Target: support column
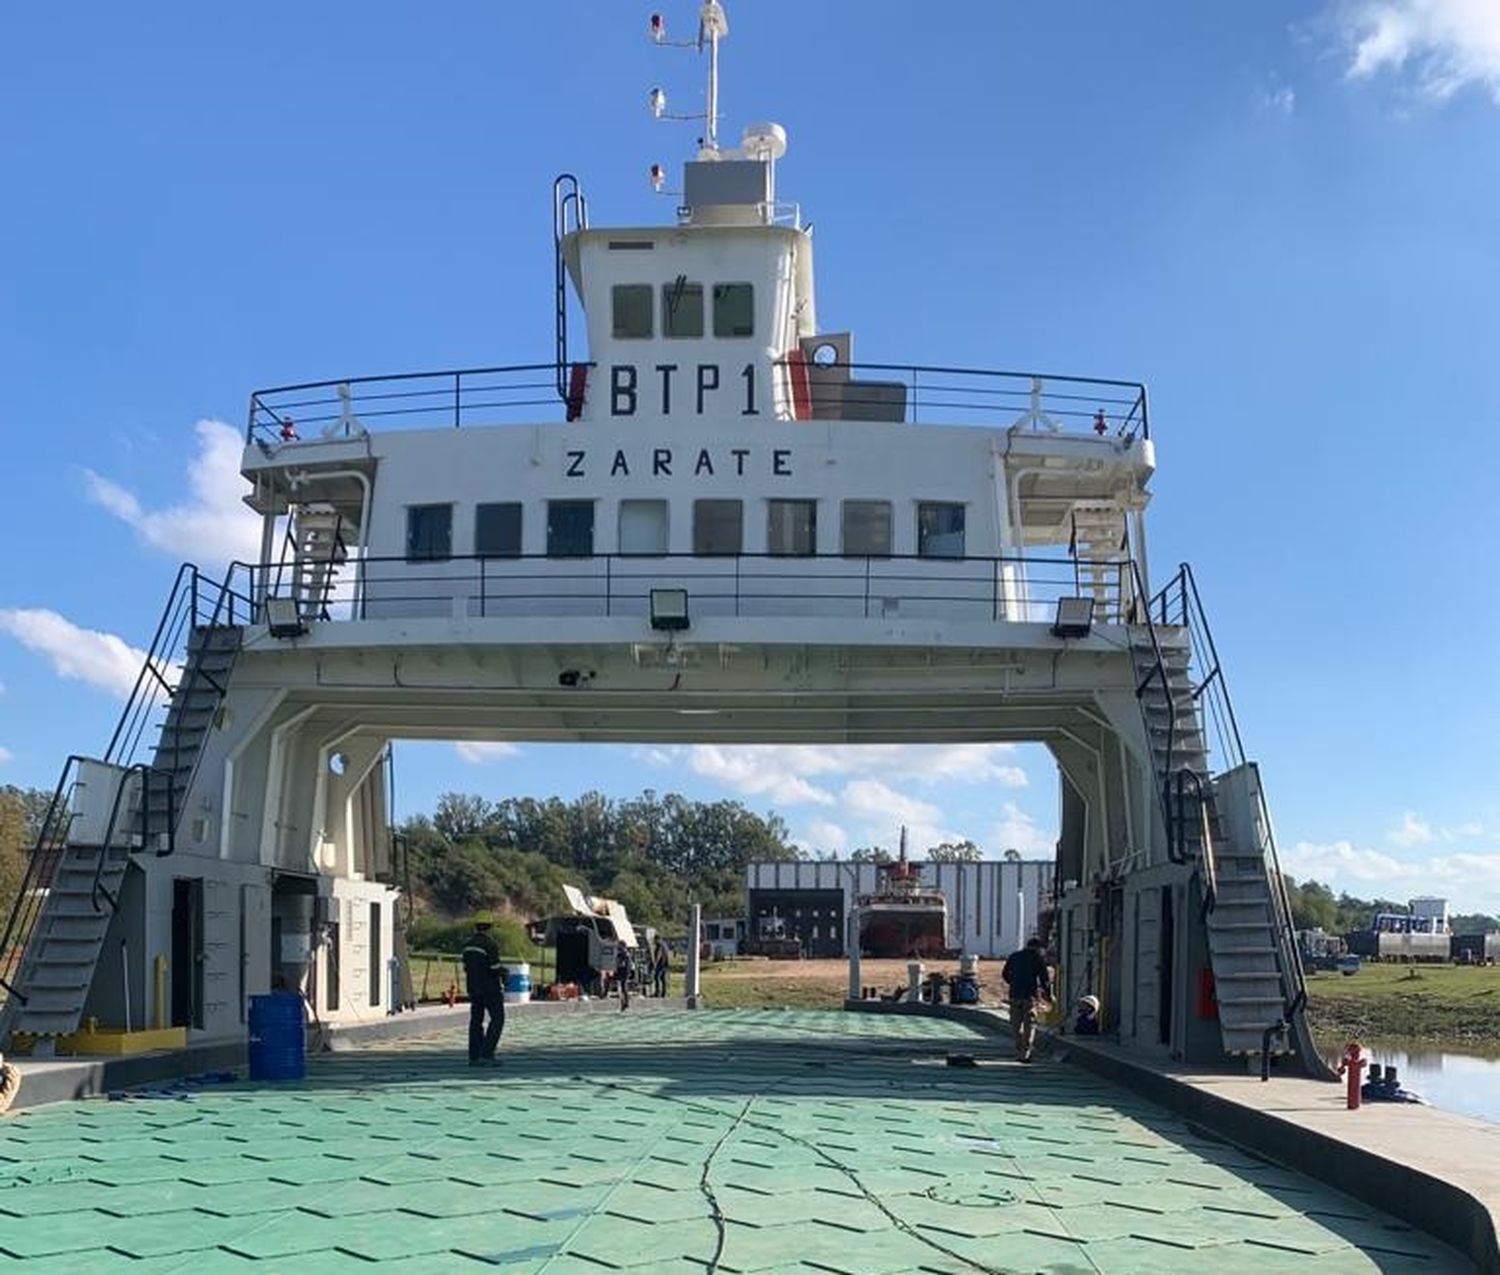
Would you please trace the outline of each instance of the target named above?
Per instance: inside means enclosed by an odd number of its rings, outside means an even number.
[[[689,1008],[696,1008],[700,993],[701,912],[701,904],[693,903],[691,909],[688,937],[689,944],[685,970],[685,994]]]
[[[847,944],[848,960],[848,980],[847,999],[858,1000],[862,999],[862,986],[861,957],[859,939],[859,909],[853,906],[849,911]]]

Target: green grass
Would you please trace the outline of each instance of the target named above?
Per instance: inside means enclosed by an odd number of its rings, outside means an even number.
[[[1309,1018],[1315,1033],[1326,1038],[1400,1038],[1466,1046],[1500,1046],[1500,967],[1462,967],[1442,965],[1365,964],[1359,973],[1349,976],[1324,971],[1308,974]]]

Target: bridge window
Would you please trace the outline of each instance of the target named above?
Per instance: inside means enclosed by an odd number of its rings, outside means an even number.
[[[923,502],[918,504],[918,555],[930,557],[965,557],[965,505],[941,502]]]
[[[702,283],[687,283],[685,276],[679,276],[675,281],[662,286],[662,333],[664,337],[701,338],[704,334],[704,300]]]
[[[742,501],[735,499],[701,499],[694,502],[693,520],[693,553],[700,555],[737,555],[743,551],[743,526]]]
[[[847,556],[887,557],[892,551],[892,507],[889,501],[845,500],[842,506],[842,552]]]
[[[547,556],[552,557],[585,557],[593,555],[594,507],[593,501],[556,500],[548,502],[547,527]]]
[[[612,336],[617,339],[635,339],[650,338],[652,334],[653,287],[648,284],[623,284],[612,287]]]
[[[474,551],[477,556],[519,557],[522,550],[522,504],[513,502],[480,504],[476,506]]]
[[[810,556],[816,553],[816,500],[770,500],[769,505],[768,552],[773,555]]]
[[[408,561],[447,560],[451,555],[452,504],[432,504],[407,506],[406,556]]]
[[[668,503],[663,500],[621,500],[619,507],[619,553],[624,554],[655,555],[666,554],[668,546]]]
[[[725,283],[713,285],[713,333],[715,337],[741,338],[754,336],[754,310],[753,287],[750,283]]]

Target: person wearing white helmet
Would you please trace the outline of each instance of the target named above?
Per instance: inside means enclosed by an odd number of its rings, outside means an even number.
[[[1074,1028],[1074,1035],[1098,1035],[1100,1029],[1099,1018],[1100,1002],[1098,996],[1086,995],[1079,1000]]]

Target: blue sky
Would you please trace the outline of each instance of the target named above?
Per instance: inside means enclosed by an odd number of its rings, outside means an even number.
[[[1150,523],[1156,577],[1184,559],[1198,571],[1251,754],[1263,764],[1287,866],[1361,893],[1444,892],[1464,904],[1500,908],[1500,677],[1494,656],[1500,601],[1491,553],[1500,241],[1500,7],[1487,0],[941,6],[866,0],[859,5],[739,0],[724,49],[725,134],[770,117],[791,134],[779,186],[817,225],[820,322],[855,331],[859,359],[1052,370],[1148,381],[1159,464]],[[180,559],[212,566],[255,547],[238,508],[238,434],[253,387],[369,373],[551,358],[550,181],[564,168],[583,178],[596,225],[670,220],[645,172],[686,157],[695,133],[649,119],[645,92],[660,83],[685,112],[702,94],[699,61],[646,40],[648,5],[558,0],[541,7],[454,2],[440,7],[366,3],[23,7],[10,14],[0,60],[0,146],[8,172],[0,214],[0,538],[0,782],[50,787],[66,753],[101,751]],[[421,747],[400,754],[403,809],[424,810],[448,786],[489,795],[674,790],[777,810],[806,844],[827,850],[894,839],[896,826],[1045,853],[1055,825],[1056,779],[1039,748],[854,751]],[[678,35],[691,32],[694,4],[660,5]]]

